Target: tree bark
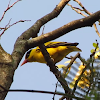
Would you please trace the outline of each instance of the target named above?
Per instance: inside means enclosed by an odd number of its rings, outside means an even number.
[[[0,92],[3,91],[5,91],[6,88],[8,90],[10,87],[13,81],[14,70],[12,64],[12,60],[13,62],[11,55],[5,52],[1,46],[0,44]],[[4,100],[5,96],[6,96],[7,92],[3,92],[1,93],[0,94],[0,100]],[[5,88],[2,88],[3,87]]]

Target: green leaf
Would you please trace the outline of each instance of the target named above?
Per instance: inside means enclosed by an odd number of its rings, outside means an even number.
[[[93,43],[93,45],[96,49],[96,47],[99,48],[97,45],[97,43]]]
[[[91,52],[92,53],[96,50],[94,49],[92,49]]]

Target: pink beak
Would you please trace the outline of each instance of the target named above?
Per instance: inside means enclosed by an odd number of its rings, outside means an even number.
[[[21,66],[28,62],[28,60],[26,58],[21,65]]]

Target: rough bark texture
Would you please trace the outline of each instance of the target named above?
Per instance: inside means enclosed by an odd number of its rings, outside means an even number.
[[[0,85],[4,87],[5,89],[9,89],[10,88],[12,81],[13,83],[13,78],[14,70],[12,64],[12,60],[13,62],[11,55],[10,55],[4,51],[2,47],[1,46],[0,44]],[[7,92],[3,92],[1,93],[0,94],[0,100],[4,100],[5,96],[6,96]],[[0,87],[0,91],[4,91],[4,89]]]
[[[71,31],[79,28],[88,26],[92,26],[94,22],[98,21],[100,18],[100,11],[97,12],[85,18],[73,21],[53,31],[45,34],[38,37],[36,37],[41,27],[42,26],[49,21],[54,18],[58,16],[65,6],[70,0],[61,0],[61,1],[55,8],[52,12],[43,17],[37,21],[36,22],[35,24],[23,33],[22,34],[17,40],[14,46],[14,49],[11,55],[7,54],[2,48],[0,45],[0,91],[4,91],[4,88],[3,90],[2,86],[6,89],[8,90],[10,87],[13,81],[13,78],[14,72],[17,68],[24,54],[29,48],[34,47],[38,45],[40,45],[45,42],[55,39]],[[54,73],[56,77],[56,78],[60,81],[58,82],[63,81],[63,83],[66,83],[65,82],[64,78],[62,81],[62,77],[61,75],[57,76],[58,71]],[[6,96],[7,92],[3,92],[1,93],[0,94],[0,100],[4,100],[4,99]],[[65,84],[64,85],[62,84],[65,89],[64,88],[66,94],[67,87],[66,89],[67,86],[67,84],[65,88]],[[33,39],[29,40],[29,38],[30,38],[33,37]]]

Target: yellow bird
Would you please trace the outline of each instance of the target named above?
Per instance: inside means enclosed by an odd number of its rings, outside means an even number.
[[[60,42],[49,42],[45,43],[46,48],[51,58],[53,58],[55,64],[56,63],[60,61],[65,57],[67,56],[65,55],[67,55],[71,52],[76,51],[80,51],[82,50],[76,47],[79,43],[74,43]],[[40,50],[40,49],[38,46],[34,49],[32,49],[27,52],[25,58],[24,62],[21,64],[21,66],[28,62],[33,62],[46,63],[46,62],[42,53]]]

